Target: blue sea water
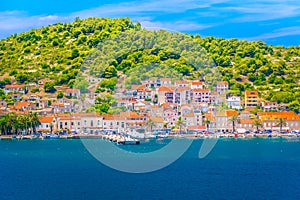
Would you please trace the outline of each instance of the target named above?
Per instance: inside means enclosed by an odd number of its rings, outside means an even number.
[[[38,140],[16,141],[0,141],[0,199],[61,199],[186,199],[300,199],[300,139],[253,139],[249,140],[237,139],[221,139],[210,154],[204,159],[198,159],[198,152],[203,140],[195,140],[186,153],[174,163],[164,169],[144,174],[133,174],[116,171],[102,164],[87,151],[80,140]],[[149,151],[160,148],[170,141],[151,141],[135,146],[127,146],[121,147],[130,151],[141,152]]]

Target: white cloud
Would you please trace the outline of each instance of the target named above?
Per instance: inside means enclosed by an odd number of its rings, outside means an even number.
[[[247,40],[262,40],[276,38],[287,36],[300,35],[300,26],[290,26],[292,27],[288,27],[277,29],[270,33],[263,34],[261,35],[248,38],[244,38]]]
[[[39,18],[39,20],[45,21],[49,21],[58,20],[59,18],[59,16],[55,15],[47,15],[49,16],[44,16]]]
[[[213,24],[207,25],[209,24],[200,24],[195,22],[180,20],[181,21],[170,22],[152,21],[140,21],[141,24],[144,28],[152,30],[153,29],[157,30],[160,29],[167,30],[172,32],[185,31],[189,31],[202,30],[214,26]]]

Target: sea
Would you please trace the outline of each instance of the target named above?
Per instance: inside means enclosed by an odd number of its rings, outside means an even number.
[[[182,156],[174,162],[164,168],[149,173],[130,173],[119,171],[105,165],[93,156],[80,139],[17,140],[0,140],[0,200],[17,200],[22,199],[39,200],[54,199],[65,200],[85,199],[83,200],[96,199],[300,199],[300,138],[264,138],[245,139],[225,138],[219,139],[210,153],[205,157],[201,159],[197,156],[204,139],[195,140]],[[149,152],[161,149],[170,143],[171,139],[142,141],[140,145],[126,145],[117,147],[129,152]]]

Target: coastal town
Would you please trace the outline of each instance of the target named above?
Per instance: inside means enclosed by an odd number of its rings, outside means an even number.
[[[55,86],[57,93],[31,92],[36,88],[42,89],[45,84],[41,81],[37,84],[17,84],[5,85],[4,91],[6,95],[10,95],[15,103],[9,105],[5,100],[0,101],[0,115],[5,115],[9,113],[14,113],[17,115],[22,115],[28,113],[37,113],[39,117],[39,123],[36,129],[37,132],[46,133],[59,133],[63,132],[69,134],[97,134],[101,132],[127,133],[134,130],[142,129],[146,132],[173,133],[209,133],[230,134],[265,133],[298,133],[300,129],[300,116],[293,112],[289,111],[287,106],[273,102],[269,102],[261,100],[257,91],[244,91],[243,96],[232,96],[226,95],[229,88],[228,82],[217,82],[216,87],[210,90],[204,81],[194,80],[173,80],[170,78],[160,78],[155,80],[148,80],[144,81],[139,85],[131,85],[129,89],[117,91],[114,95],[116,99],[115,107],[119,107],[121,111],[117,113],[109,114],[102,114],[95,112],[82,112],[83,107],[87,104],[92,104],[94,99],[103,94],[97,92],[96,87],[92,87],[87,94],[81,94],[80,90],[67,87],[68,86]],[[101,80],[94,80],[96,83]],[[83,95],[86,99],[82,98]]]

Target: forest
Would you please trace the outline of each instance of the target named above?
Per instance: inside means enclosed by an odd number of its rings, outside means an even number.
[[[46,92],[53,92],[53,86],[66,84],[70,87],[75,87],[85,90],[82,85],[86,84],[80,73],[88,69],[90,74],[105,78],[100,90],[112,91],[115,86],[110,79],[120,77],[123,73],[127,77],[125,81],[127,87],[131,84],[137,84],[146,79],[163,76],[178,79],[205,79],[205,81],[214,81],[215,76],[229,83],[230,89],[229,94],[244,96],[243,91],[253,89],[258,90],[262,99],[287,104],[294,111],[300,111],[300,92],[299,88],[300,75],[300,46],[292,46],[288,47],[268,45],[261,41],[252,42],[235,39],[227,39],[212,37],[201,37],[201,35],[192,35],[180,33],[172,33],[165,31],[152,31],[144,30],[139,23],[134,23],[128,18],[111,19],[107,18],[89,18],[84,20],[77,18],[72,23],[58,23],[18,34],[14,34],[7,38],[0,41],[0,95],[3,99],[3,87],[11,82],[26,83],[37,82],[42,79],[49,79]],[[143,40],[137,39],[143,37]]]

